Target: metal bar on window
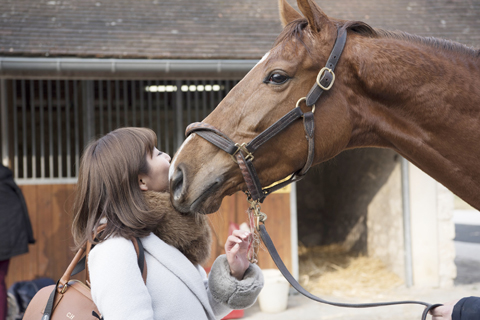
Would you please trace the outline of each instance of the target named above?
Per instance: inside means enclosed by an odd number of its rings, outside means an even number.
[[[226,81],[220,81],[218,82],[219,90],[217,92],[217,102],[214,108],[216,108],[220,103],[225,95],[225,85]]]
[[[124,117],[125,117],[124,121],[124,125],[127,126],[128,126],[128,117],[129,119],[128,112],[128,95],[127,84],[127,80],[124,80],[123,83],[123,95],[124,113]]]
[[[74,116],[73,114],[74,122],[74,129],[75,151],[75,174],[78,178],[79,167],[80,151],[79,130],[79,116],[80,116],[78,111],[79,109],[78,98],[78,85],[77,81],[73,81],[73,85],[74,105]]]
[[[209,114],[213,109],[214,109],[216,104],[215,101],[215,93],[213,89],[213,81],[210,81],[210,107],[208,111]]]
[[[112,104],[111,85],[111,81],[108,80],[107,83],[107,101],[108,125],[108,131],[111,132],[112,130]]]
[[[160,94],[158,91],[155,93],[156,99],[156,118],[157,126],[156,124],[157,142],[157,146],[159,150],[163,150],[162,143],[162,135],[160,117],[161,111]],[[158,79],[155,83],[156,86],[159,87],[159,82]]]
[[[61,97],[60,80],[56,80],[56,89],[57,111],[57,133],[58,139],[57,144],[58,142],[57,151],[57,156],[58,174],[58,178],[61,178],[63,175],[62,170],[63,172],[62,161],[62,130],[61,111],[62,113],[61,100],[60,102]]]
[[[53,134],[52,130],[53,126],[52,121],[52,93],[51,80],[47,80],[47,94],[48,114],[48,118],[49,146],[49,178],[53,178],[54,169],[53,154]]]
[[[231,88],[231,82],[233,81],[227,80],[225,82],[225,96],[227,95]]]
[[[84,120],[83,125],[84,139],[84,143],[88,143],[95,135],[95,118],[94,101],[93,84],[93,80],[86,80],[82,81],[83,97],[83,118]]]
[[[99,116],[100,134],[103,135],[105,134],[104,127],[104,110],[103,105],[104,107],[103,94],[103,84],[102,80],[99,80],[98,83],[98,87],[99,97],[98,101],[99,107]]]
[[[144,121],[144,94],[143,96],[144,85],[143,81],[139,81],[140,89],[139,93],[140,97],[140,105],[141,123],[141,127],[143,127],[145,126]]]
[[[4,166],[9,166],[9,158],[8,149],[9,145],[8,143],[9,139],[8,134],[8,117],[7,100],[6,79],[0,79],[0,96],[1,100],[0,105],[2,138],[2,162]]]
[[[44,141],[45,143],[44,121],[44,106],[43,102],[44,100],[43,81],[39,79],[39,100],[40,122],[40,173],[41,171],[40,176],[43,180],[45,177],[45,146]]]
[[[148,92],[148,117],[149,129],[150,127],[153,131],[153,123],[152,106],[152,93]],[[143,87],[141,89],[141,93],[142,95],[145,91]]]
[[[183,100],[181,88],[181,81],[177,79],[176,84],[177,90],[175,96],[176,96],[175,109],[175,119],[176,117],[175,125],[176,123],[174,130],[175,130],[177,134],[176,133],[175,149],[178,150],[180,146],[183,141],[183,135],[182,131],[183,125]]]
[[[119,80],[115,80],[115,91],[116,115],[116,120],[117,120],[116,124],[116,128],[119,128],[120,126],[120,97]]]
[[[202,116],[203,120],[206,116],[207,114],[207,95],[205,89],[206,85],[206,81],[204,79],[202,82],[203,89],[202,94],[202,103],[203,101],[202,108],[202,112],[203,110]]]
[[[192,94],[190,90],[191,82],[189,81],[187,81],[186,86],[187,104],[186,103],[187,109],[187,125],[191,123],[191,110],[192,106],[191,99]]]
[[[196,79],[194,83],[196,89],[195,92],[195,99],[194,97],[195,103],[195,121],[200,121],[199,110],[199,95],[198,86],[198,82]]]
[[[27,178],[27,133],[26,128],[27,130],[26,119],[26,95],[25,80],[21,80],[22,100],[22,133],[23,151],[23,155],[22,153],[23,159],[23,178]]]
[[[131,94],[132,106],[132,110],[133,126],[137,127],[136,110],[136,91],[135,93],[136,85],[136,81],[131,80]],[[142,90],[142,88],[139,89]]]
[[[69,83],[67,79],[64,83],[65,93],[65,103],[66,135],[66,148],[67,178],[73,177],[72,176],[72,169],[71,171],[72,166],[71,159],[70,128],[71,122],[70,112],[70,108],[69,87]]]
[[[13,79],[12,83],[13,101],[13,111],[14,141],[14,161],[13,165],[14,171],[14,178],[17,179],[18,177],[19,172],[19,168],[18,141],[18,116],[17,95],[17,81]]]
[[[31,164],[32,168],[31,170],[32,174],[31,178],[36,178],[36,137],[35,130],[36,132],[35,123],[35,89],[35,84],[34,80],[30,80],[30,116],[31,121],[30,125],[31,131]]]
[[[165,140],[165,152],[168,154],[170,154],[169,141],[169,128],[168,124],[169,124],[168,118],[169,120],[168,113],[168,95],[165,91],[163,94],[164,98],[164,120]],[[166,81],[163,81],[163,85],[166,86]],[[171,154],[172,157],[174,155],[172,154]]]

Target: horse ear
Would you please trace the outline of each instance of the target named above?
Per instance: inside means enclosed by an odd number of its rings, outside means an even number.
[[[280,17],[282,23],[282,27],[284,27],[289,23],[297,19],[301,19],[303,17],[285,0],[278,0],[279,5]]]
[[[326,24],[331,23],[327,16],[313,0],[297,0],[298,6],[300,10],[303,14],[307,20],[311,28],[319,32]]]

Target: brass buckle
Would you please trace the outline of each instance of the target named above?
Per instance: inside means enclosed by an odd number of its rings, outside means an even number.
[[[335,75],[333,71],[329,68],[325,67],[321,69],[318,74],[316,80],[317,85],[322,88],[322,89],[326,91],[330,90],[335,80]],[[332,81],[328,87],[325,87],[320,84],[320,80],[321,76],[326,72],[324,71],[327,71],[332,74],[333,78],[332,77]]]
[[[239,151],[243,151],[246,154],[245,159],[246,161],[250,158],[252,162],[254,159],[254,157],[252,153],[250,153],[246,147],[246,143],[242,143],[240,146],[237,142],[235,145],[237,148],[237,150],[232,154],[232,158],[233,156],[235,163],[235,156]]]
[[[296,106],[297,107],[299,107],[299,105],[302,101],[306,101],[306,97],[302,97],[304,98],[301,98],[297,101]],[[312,113],[316,112],[315,111],[315,103],[312,108]]]

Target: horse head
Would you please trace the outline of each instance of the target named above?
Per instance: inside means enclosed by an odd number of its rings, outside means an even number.
[[[284,0],[279,0],[281,20],[284,28],[273,47],[259,62],[229,93],[210,115],[202,121],[212,125],[227,135],[236,143],[248,142],[291,110],[299,99],[306,96],[315,81],[320,69],[324,66],[336,41],[338,20],[329,19],[312,0],[298,0],[298,5],[303,17]],[[170,186],[173,203],[177,209],[183,212],[193,211],[207,213],[215,212],[219,207],[224,196],[247,189],[237,164],[233,161],[231,156],[195,134],[191,134],[185,141],[172,161],[170,169]],[[352,129],[345,100],[338,92],[344,92],[348,90],[345,86],[346,68],[340,62],[336,71],[336,82],[331,90],[323,95],[317,103],[315,114],[317,144],[313,163],[318,163],[334,157],[348,145]],[[253,163],[263,187],[284,178],[302,168],[307,158],[307,146],[302,121],[298,120],[256,151]],[[310,107],[304,105],[300,107],[308,111]]]

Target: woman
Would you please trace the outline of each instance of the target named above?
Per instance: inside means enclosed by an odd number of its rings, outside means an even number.
[[[101,224],[105,224],[105,229],[97,238],[98,242],[89,255],[88,263],[92,297],[104,319],[220,319],[234,309],[242,309],[253,305],[263,285],[263,278],[259,267],[249,263],[246,255],[250,234],[237,230],[227,240],[225,245],[226,255],[219,256],[214,263],[208,278],[201,264],[209,257],[210,241],[210,232],[206,216],[194,214],[185,215],[176,211],[170,203],[168,189],[168,170],[171,157],[156,149],[156,136],[152,130],[144,128],[120,128],[87,145],[82,157],[74,206],[75,215],[72,228],[75,242],[78,248],[88,241],[94,243],[93,233]],[[137,262],[137,256],[131,239],[139,236],[144,247],[147,267],[147,281],[143,281]]]

